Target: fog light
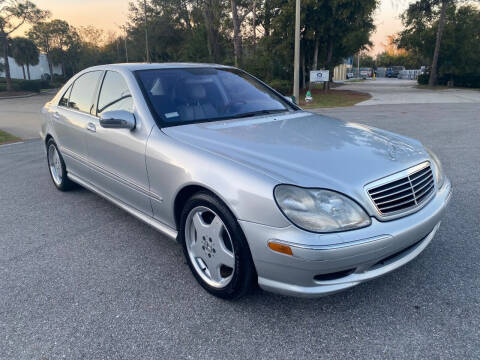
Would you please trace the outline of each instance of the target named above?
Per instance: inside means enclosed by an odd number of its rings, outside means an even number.
[[[292,250],[290,247],[290,246],[284,244],[273,242],[269,242],[268,245],[269,248],[274,251],[277,252],[288,255],[292,256],[293,254]]]

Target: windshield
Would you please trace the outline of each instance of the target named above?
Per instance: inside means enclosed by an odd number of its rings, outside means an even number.
[[[261,83],[242,71],[234,69],[200,68],[180,68],[176,69],[141,70],[135,73],[149,101],[155,116],[162,122],[163,126],[179,125],[190,123],[236,118],[296,110],[282,98]]]

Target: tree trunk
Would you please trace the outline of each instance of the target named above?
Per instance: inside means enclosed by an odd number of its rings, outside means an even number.
[[[238,15],[237,0],[231,0],[232,17],[234,34],[234,50],[235,66],[238,67],[242,57],[242,41],[240,31],[240,23]]]
[[[252,18],[253,24],[253,46],[254,44],[253,50],[255,54],[256,46],[256,3],[257,5],[256,0],[254,0],[253,3],[253,20]]]
[[[7,91],[13,91],[13,88],[11,79],[10,68],[8,58],[8,38],[6,34],[2,34],[1,36],[0,34],[0,39],[2,43],[3,48],[4,66],[5,75],[7,86]]]
[[[301,56],[301,60],[302,78],[302,89],[305,89],[306,87],[306,74],[305,58],[305,54],[304,52]]]
[[[319,43],[319,39],[317,38],[316,37],[315,42],[314,51],[312,65],[312,70],[317,70],[318,66],[318,61]]]
[[[435,86],[437,83],[437,71],[439,54],[441,45],[441,40],[445,24],[446,11],[447,7],[447,0],[442,1],[441,13],[438,25],[434,54],[430,73],[429,82],[429,86]]]
[[[264,35],[265,37],[269,37],[270,36],[271,24],[271,0],[265,0],[264,3],[264,21],[263,25],[264,31]]]
[[[29,64],[28,63],[26,64],[27,70],[28,80],[31,80],[31,78]]]
[[[25,69],[24,65],[22,65],[22,69],[23,75],[24,80],[26,80],[26,76]]]
[[[205,25],[207,33],[207,46],[210,58],[216,63],[219,62],[219,53],[218,40],[217,42],[218,36],[218,29],[216,29],[215,24],[216,15],[214,11],[214,6],[211,1],[209,1],[204,3],[204,7],[202,12],[204,17]]]
[[[333,68],[332,64],[333,54],[333,39],[329,39],[328,43],[328,47],[326,63],[326,67],[329,71],[329,81],[325,82],[324,89],[326,93],[329,89],[330,81],[332,80],[333,76]]]
[[[50,59],[49,60],[49,56],[47,54],[47,59],[49,68],[50,76],[51,76],[50,80],[53,81],[54,79],[53,66]]]

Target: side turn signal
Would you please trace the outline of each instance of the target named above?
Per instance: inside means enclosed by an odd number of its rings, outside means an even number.
[[[268,247],[272,250],[283,254],[292,256],[293,254],[291,247],[287,245],[279,243],[273,242],[269,242],[268,245]]]

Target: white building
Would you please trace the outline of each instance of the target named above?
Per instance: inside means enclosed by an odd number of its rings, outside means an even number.
[[[46,73],[50,74],[47,57],[45,54],[40,54],[39,59],[39,63],[34,66],[30,65],[30,72],[31,80],[40,79],[42,75]],[[24,79],[22,67],[16,64],[15,60],[11,57],[9,57],[9,62],[10,68],[11,78],[16,79]],[[57,65],[53,67],[54,74],[62,75],[62,71],[61,66]],[[28,80],[28,75],[26,65],[25,67],[25,75]],[[5,77],[5,73],[0,71],[0,77]],[[5,60],[1,57],[0,61],[2,64]]]

